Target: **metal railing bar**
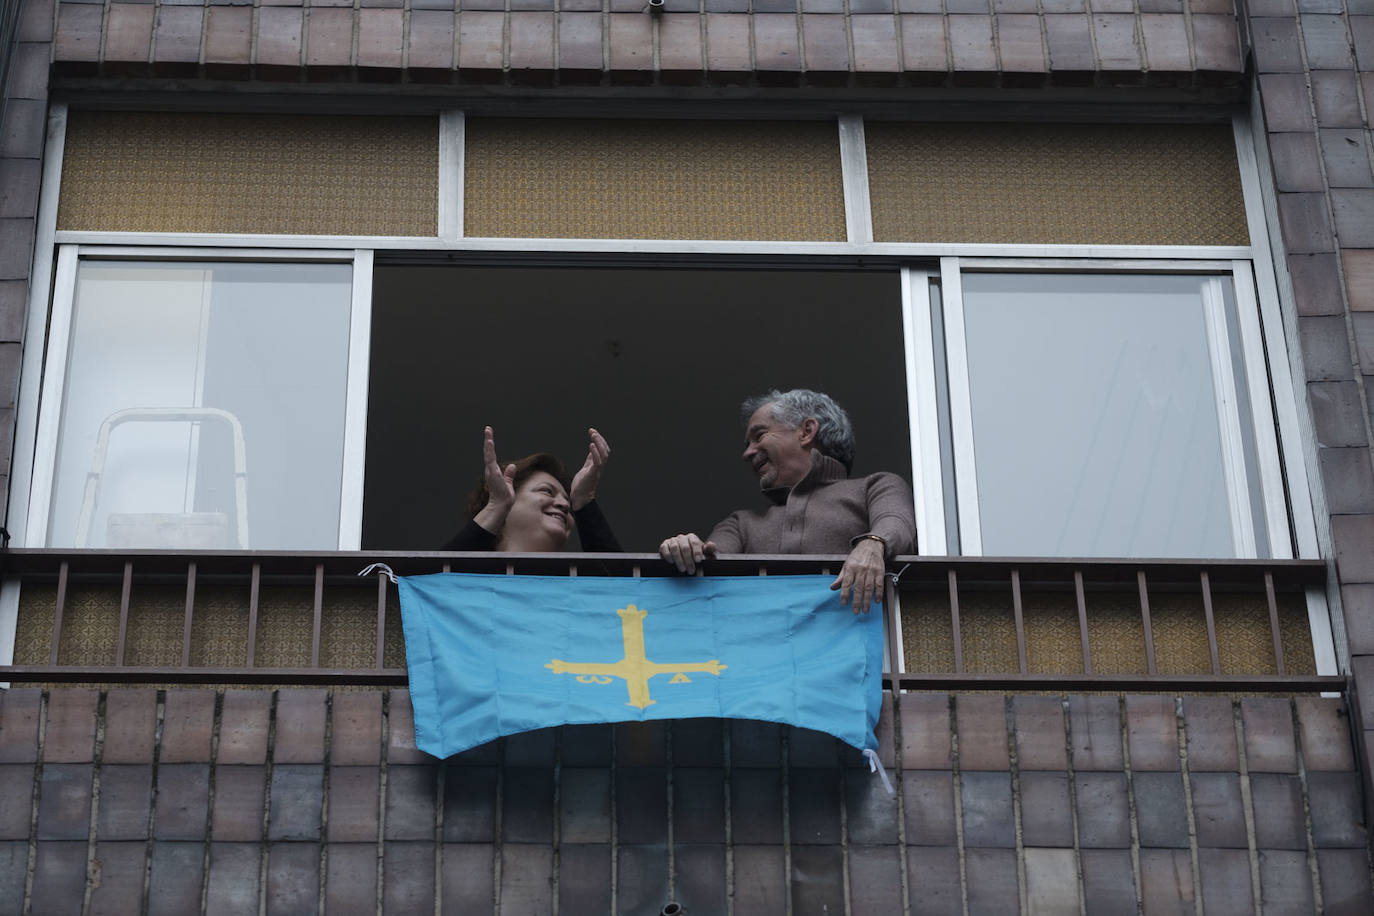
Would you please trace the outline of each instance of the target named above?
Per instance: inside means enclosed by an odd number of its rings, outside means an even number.
[[[193,561],[187,564],[186,579],[186,593],[183,623],[181,662],[182,667],[189,667],[192,636],[197,564]]]
[[[1272,572],[1265,571],[1264,580],[1270,627],[1273,641],[1273,648],[1277,675],[1285,675],[1285,665],[1281,632],[1278,614],[1276,597]]]
[[[58,661],[61,631],[62,630],[68,584],[69,564],[65,561],[60,564],[55,600],[54,620],[51,638],[49,664],[56,665]]]
[[[268,684],[377,685],[404,686],[407,682],[406,669],[253,668],[221,668],[201,667],[175,668],[140,666],[0,666],[0,676],[14,682],[92,683],[245,684]]]
[[[1019,570],[1013,569],[1010,574],[1013,608],[1018,660],[1018,671],[1023,676],[1028,673],[1028,660],[1023,609],[1023,603]]]
[[[316,564],[313,599],[313,610],[311,640],[311,668],[319,668],[319,663],[322,625],[323,590],[324,584],[324,564]]]
[[[1196,595],[1198,575],[1195,571],[1186,571],[1183,578],[1173,578],[1170,570],[1147,568],[1153,594]],[[1085,588],[1104,595],[1135,596],[1137,592],[1136,570],[1132,570],[1127,578],[1119,580],[1106,580],[1084,574]],[[1022,594],[1069,595],[1073,589],[1069,577],[1053,580],[1033,580],[1021,575]],[[971,575],[960,572],[962,586],[969,591],[1005,591],[1009,572],[998,576]],[[1258,594],[1262,575],[1255,573],[1246,581],[1220,581],[1212,575],[1213,594]],[[943,593],[947,586],[943,572],[939,580],[912,580],[904,575],[900,586],[903,590],[914,593]],[[1297,580],[1283,580],[1281,571],[1275,578],[1276,593],[1300,596],[1309,586]]]
[[[251,569],[249,608],[249,621],[248,628],[245,666],[252,669],[255,664],[256,642],[259,611],[261,584],[261,564],[253,563]]]
[[[948,589],[950,606],[955,673],[964,673],[964,659],[961,632],[957,572],[951,568],[947,573]]]
[[[900,659],[899,589],[925,594],[941,583],[949,596],[954,672],[901,677],[926,677],[983,690],[984,677],[1007,679],[1028,690],[1045,677],[1065,685],[1077,677],[1094,678],[1086,600],[1087,587],[1123,595],[1132,586],[1138,600],[1145,639],[1147,674],[1138,675],[1166,688],[1172,682],[1158,674],[1150,597],[1184,595],[1201,586],[1211,674],[1181,675],[1205,689],[1247,689],[1230,685],[1261,682],[1221,674],[1216,596],[1244,593],[1256,611],[1262,582],[1278,677],[1287,678],[1277,594],[1298,595],[1315,570],[1326,571],[1320,561],[1134,561],[1125,579],[1121,561],[1083,561],[1083,568],[1067,570],[1065,561],[1034,560],[1023,570],[1001,559],[957,558],[914,558],[922,563],[909,568],[895,587],[885,579],[884,590],[891,603],[887,641],[890,658]],[[125,665],[129,633],[134,566],[138,565],[138,585],[182,583],[186,588],[180,666],[203,683],[206,671],[235,672],[241,682],[270,683],[288,669],[256,669],[256,647],[264,576],[269,587],[304,585],[308,577],[315,585],[309,670],[332,671],[321,666],[323,587],[354,588],[368,584],[356,576],[358,559],[378,557],[377,552],[212,554],[207,552],[58,551],[29,549],[18,576],[24,582],[57,582],[48,665],[22,670],[69,670],[59,663],[64,631],[75,624],[64,619],[71,589],[99,582],[112,600],[114,580],[120,581],[120,617],[113,669],[142,670]],[[618,575],[662,576],[670,570],[656,554],[427,554],[403,554],[396,564],[399,574],[433,573],[437,568],[577,576],[584,561]],[[1026,591],[1041,588],[1040,578],[1056,571],[1061,576],[1051,589],[1062,607],[1068,603],[1066,572],[1071,570],[1084,662],[1082,675],[1029,675],[1026,617]],[[200,584],[223,583],[240,588],[247,577],[250,583],[246,668],[190,668],[196,592]],[[962,638],[961,590],[1004,594],[1010,580],[1017,641],[1017,673],[969,676]],[[839,567],[840,556],[752,556],[713,560],[706,570],[713,575],[781,575],[826,572]],[[360,669],[367,678],[383,677],[386,661],[387,583],[377,578],[377,643],[373,667]],[[175,682],[183,676],[176,667],[160,667],[155,680]],[[75,679],[110,679],[103,672],[99,678],[73,674]]]
[[[1083,576],[1081,570],[1074,570],[1074,587],[1080,634],[1084,673],[1089,675],[1093,673],[1092,668],[1091,653]]]
[[[1138,570],[1137,579],[1147,667],[1147,673],[1152,676],[1157,674],[1157,663],[1152,628],[1152,621],[1149,600],[1146,574],[1144,570]]]
[[[374,669],[378,671],[382,670],[384,665],[386,616],[387,604],[387,589],[388,581],[385,576],[378,574],[377,578],[376,631],[375,662]]]
[[[1344,692],[1348,686],[1345,677],[1340,675],[1238,675],[1230,676],[1182,675],[1130,676],[1116,675],[1036,674],[1025,676],[1009,674],[974,674],[930,673],[902,674],[889,672],[883,675],[885,684],[894,683],[902,690],[935,690],[939,691],[982,690],[1049,691],[1060,694],[1082,691],[1123,692],[1129,691],[1164,692],[1178,691],[1211,693],[1220,692]]]
[[[882,677],[884,687],[906,690],[1045,690],[1059,695],[1081,691],[1120,692],[1256,692],[1277,693],[1344,692],[1349,685],[1342,675],[1288,675],[1216,676],[1194,675],[1124,676],[1120,675],[902,674],[887,672]],[[298,684],[403,686],[409,681],[404,668],[364,669],[293,668],[228,668],[198,667],[174,669],[145,666],[98,666],[23,665],[0,667],[0,679],[18,683],[46,682],[61,683]]]
[[[1213,609],[1210,579],[1208,571],[1204,570],[1200,572],[1200,585],[1202,594],[1206,628],[1212,673],[1218,676],[1222,675],[1219,659],[1219,653]]]
[[[202,562],[196,559],[198,586],[240,586],[248,580],[248,567],[233,573],[211,573],[206,571]],[[122,584],[123,570],[113,574],[82,569],[78,558],[73,557],[71,578],[89,586],[108,586]],[[291,575],[262,573],[263,583],[277,587],[309,587],[314,585],[313,563],[304,573]],[[141,586],[183,587],[185,580],[185,562],[176,575],[150,574],[139,565],[137,583]],[[326,584],[332,586],[361,586],[363,581],[358,579],[355,570],[347,575],[326,573]],[[57,574],[35,573],[16,577],[26,584],[55,584]],[[1277,588],[1282,592],[1284,584],[1276,583]]]
[[[264,575],[300,574],[301,568],[324,562],[327,576],[351,576],[371,562],[387,562],[400,576],[432,572],[446,564],[472,571],[500,571],[511,564],[523,571],[559,572],[571,558],[581,562],[594,561],[612,571],[625,570],[637,563],[653,574],[677,574],[656,554],[530,554],[481,552],[345,551],[178,551],[78,550],[47,548],[11,548],[7,553],[7,572],[24,576],[55,575],[61,562],[76,559],[87,572],[117,575],[124,561],[133,560],[139,564],[141,581],[160,574],[180,580],[188,560],[197,561],[201,579],[218,574],[242,575],[249,564],[260,564]],[[955,569],[969,584],[1005,580],[1012,567],[1020,570],[1024,589],[1041,580],[1063,582],[1069,569],[1081,569],[1089,580],[1114,579],[1129,583],[1138,568],[1146,567],[1157,581],[1195,581],[1199,571],[1209,568],[1215,585],[1254,583],[1259,572],[1271,569],[1285,585],[1323,584],[1327,570],[1322,560],[1260,560],[1224,559],[942,557],[904,555],[893,559],[894,568],[909,567],[903,576],[902,587],[924,583],[943,584],[946,570]],[[753,575],[761,562],[769,566],[773,574],[815,572],[822,562],[834,567],[845,559],[838,555],[723,555],[706,562],[711,575]]]

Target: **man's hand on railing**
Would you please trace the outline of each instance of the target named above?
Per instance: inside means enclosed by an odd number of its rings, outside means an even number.
[[[717,550],[716,544],[709,540],[704,542],[694,533],[687,533],[667,538],[660,544],[659,555],[665,561],[671,564],[681,573],[695,574],[699,565],[708,557],[715,557]]]
[[[852,603],[853,613],[868,613],[875,600],[880,604],[883,599],[883,581],[885,572],[884,543],[875,537],[865,537],[856,542],[839,574],[830,586],[831,590],[839,590],[841,603]]]

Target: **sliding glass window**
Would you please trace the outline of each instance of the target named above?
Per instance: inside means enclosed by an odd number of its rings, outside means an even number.
[[[71,283],[70,322],[54,321],[43,411],[47,447],[54,449],[50,484],[35,489],[34,500],[50,509],[30,516],[48,521],[43,543],[53,547],[208,549],[335,549],[340,543],[354,271],[351,261],[325,263],[183,260],[79,259]]]
[[[963,554],[999,556],[1156,557],[1164,558],[1289,556],[1287,518],[1269,518],[1266,486],[1282,492],[1262,349],[1248,354],[1241,309],[1255,310],[1247,275],[1238,284],[1234,270],[1192,272],[986,269],[945,259],[938,290],[933,277],[921,284],[933,305],[931,322],[917,309],[916,336],[930,335],[931,371],[918,368],[917,386],[930,385],[938,421],[925,424],[925,434],[950,440],[938,473],[926,469],[922,479],[942,481],[955,498],[925,513],[928,526],[958,517],[948,528]]]

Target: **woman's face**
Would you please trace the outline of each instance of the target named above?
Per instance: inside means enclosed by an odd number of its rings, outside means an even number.
[[[505,524],[505,537],[525,541],[548,540],[550,550],[562,550],[573,526],[568,495],[562,484],[550,473],[535,470],[515,490],[515,498]]]

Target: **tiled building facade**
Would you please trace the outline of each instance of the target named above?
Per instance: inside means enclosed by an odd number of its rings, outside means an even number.
[[[1182,912],[1369,913],[1374,907],[1365,817],[1374,724],[1374,190],[1368,106],[1374,103],[1374,7],[1348,0],[894,0],[623,0],[263,0],[259,3],[20,2],[0,129],[0,449],[7,481],[24,347],[42,346],[42,330],[24,326],[36,269],[52,270],[40,233],[39,208],[49,102],[103,109],[374,111],[391,99],[570,114],[605,106],[658,118],[673,104],[746,115],[752,110],[981,112],[994,121],[1021,110],[1091,120],[1165,120],[1200,108],[1246,110],[1264,133],[1259,166],[1322,555],[1327,560],[1340,670],[1351,675],[1347,698],[1182,696],[1167,691],[1113,696],[910,693],[888,700],[879,736],[898,791],[892,798],[832,740],[764,724],[700,722],[554,730],[498,742],[442,765],[414,750],[405,691],[14,688],[0,704],[0,909],[34,913],[349,912],[655,913],[672,901],[694,914]]]
[[[696,720],[646,726],[576,727],[530,733],[438,763],[414,748],[406,692],[203,690],[68,690],[14,689],[5,697],[3,883],[13,912],[170,912],[369,913],[474,912],[657,913],[670,901],[693,913],[1064,913],[1195,912],[1362,913],[1369,907],[1368,858],[1358,783],[1341,704],[1336,700],[1196,697],[1050,697],[908,694],[879,732],[900,796],[892,799],[854,755],[828,738],[763,723]]]

